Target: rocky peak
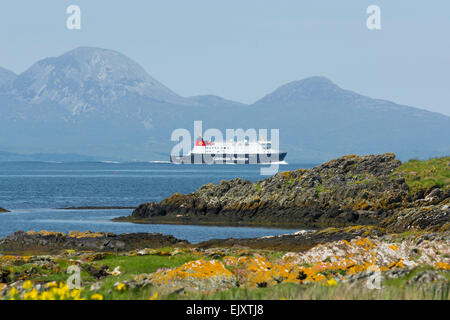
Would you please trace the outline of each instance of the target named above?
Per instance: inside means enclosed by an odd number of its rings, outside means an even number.
[[[62,104],[73,114],[78,114],[94,109],[99,106],[114,103],[125,97],[133,96],[168,102],[178,102],[183,99],[146,73],[142,67],[127,57],[113,50],[87,47],[80,47],[57,57],[44,59],[36,63],[18,77],[13,83],[13,93],[28,102],[36,103],[51,102]]]

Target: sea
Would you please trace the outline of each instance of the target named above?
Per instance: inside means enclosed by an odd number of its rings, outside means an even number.
[[[64,208],[77,207],[136,207],[140,204],[153,201],[160,201],[176,192],[187,194],[210,182],[214,183],[239,177],[253,181],[264,179],[260,172],[261,166],[257,165],[179,165],[168,163],[138,162],[127,163],[109,162],[0,162],[0,206],[12,212],[0,213],[0,239],[20,230],[27,231],[49,230],[61,232],[78,231],[93,231],[112,232],[117,234],[138,232],[159,233],[170,235],[195,243],[212,239],[239,238],[248,238],[286,234],[299,230],[274,228],[179,225],[149,224],[136,224],[124,222],[111,222],[114,217],[130,215],[133,209],[83,210]],[[304,168],[312,168],[314,164],[281,164],[279,168],[279,172]]]

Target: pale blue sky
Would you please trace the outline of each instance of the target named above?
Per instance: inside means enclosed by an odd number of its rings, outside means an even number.
[[[215,94],[242,102],[251,103],[285,83],[316,75],[326,76],[342,87],[373,97],[386,99],[450,115],[450,1],[444,0],[427,1],[333,0],[300,1],[296,0],[162,0],[156,1],[56,0],[24,1],[26,0],[1,1],[0,8],[0,65],[19,74],[40,58],[59,55],[78,46],[93,46],[113,49],[125,54],[142,65],[151,75],[181,95]],[[71,4],[80,5],[82,12],[82,31],[70,31],[66,29],[66,8]],[[366,28],[366,8],[373,3],[381,7],[382,31],[371,31]]]

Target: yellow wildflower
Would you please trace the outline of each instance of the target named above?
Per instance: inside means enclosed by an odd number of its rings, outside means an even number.
[[[53,294],[52,295],[49,291],[45,291],[41,293],[40,298],[42,300],[55,300],[55,298]]]
[[[331,279],[327,281],[327,285],[331,287],[332,286],[333,286],[337,285],[337,281],[335,279]]]
[[[122,283],[119,283],[116,287],[117,290],[120,291],[125,291],[126,289],[126,285]]]
[[[50,288],[57,287],[57,285],[56,281],[52,281],[54,282],[50,282],[46,284],[45,283],[45,287]]]
[[[33,284],[32,281],[28,280],[23,283],[23,287],[25,290],[29,290],[29,289],[33,288]]]
[[[103,300],[103,296],[100,294],[94,294],[91,296],[91,300]]]
[[[148,299],[150,300],[157,300],[158,298],[158,292],[154,292],[156,293]]]
[[[38,292],[37,290],[33,288],[34,289],[29,292],[26,292],[24,295],[24,300],[37,300],[38,298]]]
[[[81,289],[73,289],[70,293],[71,297],[74,299],[79,299],[81,295]]]
[[[17,289],[14,287],[10,289],[9,294],[9,296],[11,297],[12,301],[18,293]]]

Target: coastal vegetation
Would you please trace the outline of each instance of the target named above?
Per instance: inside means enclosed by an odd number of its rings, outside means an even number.
[[[450,157],[444,157],[440,158],[435,158],[425,161],[415,160],[411,160],[402,164],[401,166],[396,169],[395,174],[400,175],[404,177],[409,188],[414,191],[416,190],[436,188],[449,189],[450,187]]]
[[[378,238],[359,238],[348,241],[342,240],[319,245],[303,252],[290,252],[241,248],[215,248],[209,249],[168,247],[157,249],[141,249],[117,253],[102,253],[69,249],[53,256],[20,256],[6,255],[0,256],[0,299],[30,299],[34,300],[61,299],[81,300],[133,299],[337,299],[449,299],[450,264],[448,238],[443,239],[441,235],[429,234],[401,234]],[[68,267],[77,265],[81,271],[80,288],[68,287]]]

